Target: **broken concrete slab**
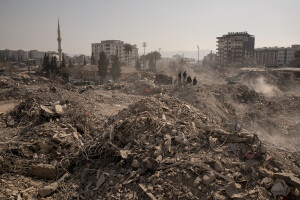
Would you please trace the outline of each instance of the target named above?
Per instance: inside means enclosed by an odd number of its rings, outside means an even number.
[[[214,164],[214,169],[218,172],[222,172],[224,168],[223,167],[221,162],[220,161],[216,161]]]
[[[239,199],[244,197],[244,194],[237,190],[239,189],[236,188],[236,184],[232,182],[231,182],[224,188],[225,190],[227,195],[231,198],[235,199],[235,198]]]
[[[58,114],[62,114],[63,112],[63,107],[60,105],[55,105],[54,108],[56,113]]]
[[[216,178],[215,174],[211,171],[207,171],[204,175],[202,179],[203,179],[203,183],[207,185],[210,185],[214,180],[215,182]]]
[[[30,174],[33,176],[40,178],[50,179],[54,179],[56,176],[57,172],[55,166],[48,164],[36,164],[38,165],[34,165],[30,166]]]
[[[57,182],[53,182],[55,183],[52,183],[38,190],[38,195],[42,197],[46,197],[50,195],[56,191],[58,187],[59,186]]]
[[[294,174],[290,173],[275,173],[273,176],[273,178],[277,179],[281,179],[286,181],[288,183],[292,185],[298,187],[296,188],[300,188],[300,179],[295,176]]]

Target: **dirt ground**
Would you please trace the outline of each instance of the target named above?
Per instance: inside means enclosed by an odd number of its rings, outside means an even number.
[[[280,80],[272,75],[255,75],[243,74],[238,81],[228,83],[228,77],[238,72],[211,71],[199,74],[187,70],[190,75],[198,77],[198,84],[194,86],[185,83],[172,85],[155,81],[155,74],[149,73],[135,74],[120,82],[93,86],[78,86],[63,84],[33,75],[15,74],[0,76],[0,199],[161,199],[300,199],[300,95],[299,82]]]

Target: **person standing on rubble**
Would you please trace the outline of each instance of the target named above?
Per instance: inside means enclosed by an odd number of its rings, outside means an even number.
[[[189,85],[192,81],[191,77],[189,76],[188,75],[187,82]]]
[[[196,85],[197,84],[197,80],[195,76],[193,80],[193,85]]]
[[[183,82],[187,81],[186,80],[187,75],[186,71],[184,71],[183,76]]]
[[[179,72],[178,77],[178,83],[181,83],[181,72]]]

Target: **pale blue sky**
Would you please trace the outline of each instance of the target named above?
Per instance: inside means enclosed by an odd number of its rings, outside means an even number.
[[[91,43],[109,39],[119,39],[132,44],[137,44],[142,52],[141,45],[143,41],[148,43],[147,52],[160,48],[164,51],[172,51],[181,50],[190,51],[197,50],[196,46],[198,43],[201,49],[216,49],[216,37],[230,32],[247,31],[255,36],[255,47],[272,46],[287,46],[300,43],[300,0],[211,0],[207,1],[195,0],[94,0],[0,0],[0,49],[22,49],[26,50],[35,49],[44,51],[57,50],[57,18],[60,18],[63,52],[90,55],[91,51]]]

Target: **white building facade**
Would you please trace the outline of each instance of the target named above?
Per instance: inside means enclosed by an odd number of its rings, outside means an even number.
[[[288,65],[291,61],[295,59],[295,52],[300,50],[300,45],[293,45],[290,47],[271,47],[267,48],[267,47],[255,49],[255,64],[269,66],[281,66]]]
[[[108,58],[113,55],[118,55],[120,61],[127,64],[128,62],[129,66],[134,66],[138,57],[138,49],[136,45],[131,45],[132,47],[132,51],[129,52],[129,55],[127,55],[127,53],[124,48],[125,43],[123,41],[119,40],[103,40],[105,41],[101,41],[101,43],[93,43],[91,44],[92,52],[97,62],[98,62],[100,57],[99,56],[102,51],[105,53]]]

